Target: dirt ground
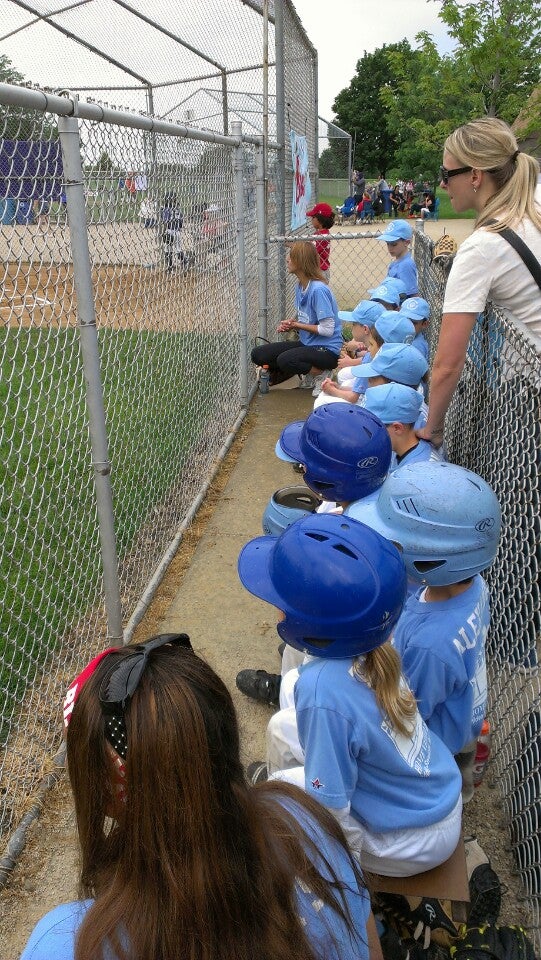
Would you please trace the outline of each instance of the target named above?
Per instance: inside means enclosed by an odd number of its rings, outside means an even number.
[[[137,639],[144,639],[161,629],[189,632],[196,650],[209,660],[228,684],[237,706],[242,735],[244,762],[264,757],[264,733],[270,710],[243,697],[235,688],[234,677],[240,668],[251,666],[278,671],[277,638],[271,609],[241,588],[236,575],[236,561],[240,548],[249,539],[261,533],[261,516],[273,490],[299,482],[290,465],[279,461],[272,452],[281,427],[292,420],[305,417],[311,408],[312,399],[305,391],[275,389],[268,396],[256,398],[249,421],[245,423],[212,489],[170,568],[156,598],[137,632]],[[16,960],[38,918],[57,904],[77,897],[77,857],[74,820],[67,783],[65,778],[48,796],[42,817],[30,828],[28,844],[6,890],[0,892],[0,960]],[[465,834],[476,833],[507,889],[502,910],[502,922],[526,922],[508,848],[509,840],[497,791],[484,784],[464,814]]]
[[[109,224],[89,227],[89,245],[92,262],[97,325],[113,329],[183,330],[204,327],[205,309],[212,299],[221,301],[221,310],[234,308],[234,295],[224,289],[222,279],[225,272],[219,264],[205,261],[202,249],[192,268],[166,273],[155,233],[137,224]],[[0,256],[5,267],[0,282],[0,327],[74,327],[77,321],[73,268],[67,226],[59,225],[44,233],[33,227],[0,227]],[[350,224],[333,228],[333,233],[342,236],[361,232],[366,240],[341,240],[332,244],[331,285],[341,309],[352,309],[387,272],[389,257],[385,244],[371,241],[385,229],[386,221],[363,230]],[[473,220],[429,222],[425,224],[425,232],[435,240],[445,231],[452,234],[459,244],[472,231]]]

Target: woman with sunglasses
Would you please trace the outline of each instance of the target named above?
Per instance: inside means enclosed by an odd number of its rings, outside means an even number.
[[[109,650],[96,657],[70,687],[64,705],[69,775],[74,798],[81,857],[80,889],[86,899],[57,907],[36,925],[21,960],[147,960],[255,960],[382,960],[363,880],[334,819],[301,792],[281,784],[248,787],[239,756],[239,733],[233,704],[226,687],[212,669],[192,651],[187,635],[161,635],[141,645]]]
[[[536,281],[521,257],[499,232],[510,227],[526,245],[537,260],[541,260],[541,189],[538,185],[539,165],[534,158],[520,152],[513,132],[503,121],[489,116],[460,126],[445,141],[440,186],[447,190],[453,209],[459,214],[473,208],[477,215],[474,232],[461,246],[455,258],[446,286],[440,335],[432,371],[428,424],[416,433],[439,447],[442,443],[445,417],[465,362],[469,340],[479,313],[484,310],[487,301],[491,301],[528,326],[536,334],[541,334],[541,292]]]

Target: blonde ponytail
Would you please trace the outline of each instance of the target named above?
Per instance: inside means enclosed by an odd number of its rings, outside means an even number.
[[[417,704],[410,690],[401,680],[401,661],[398,653],[388,640],[381,646],[354,661],[354,672],[358,678],[365,681],[374,692],[379,707],[382,713],[387,716],[393,728],[406,737],[411,735],[417,710]]]

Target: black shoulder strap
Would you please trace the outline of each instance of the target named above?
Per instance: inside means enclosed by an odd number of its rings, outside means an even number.
[[[523,261],[541,290],[541,266],[530,249],[516,233],[511,228],[504,228],[497,231],[516,251]]]

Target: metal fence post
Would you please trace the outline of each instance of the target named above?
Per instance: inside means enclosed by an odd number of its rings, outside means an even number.
[[[285,38],[284,15],[284,0],[275,0],[275,50],[276,72],[276,135],[278,143],[277,160],[277,171],[281,194],[277,220],[277,234],[283,237],[286,233],[286,161],[285,157],[286,141],[285,106]],[[286,280],[285,261],[283,256],[279,256],[278,263],[278,271],[279,319],[283,319],[287,315],[286,298]]]
[[[113,639],[122,640],[122,616],[110,475],[111,467],[109,459],[97,333],[86,218],[86,211],[78,118],[74,117],[58,117],[58,126],[63,158],[68,221],[73,260],[74,280],[77,303],[77,324],[86,385],[86,393],[102,560],[108,636]]]
[[[234,172],[238,257],[239,281],[239,349],[240,371],[240,401],[242,407],[246,407],[248,403],[248,331],[246,281],[245,240],[244,197],[244,158],[242,138],[242,123],[234,120],[231,125],[232,129],[232,135],[240,139],[239,145],[234,148],[233,167]]]
[[[260,336],[264,338],[268,337],[268,316],[269,312],[268,295],[268,272],[269,264],[267,236],[268,232],[266,194],[267,185],[266,181],[267,173],[265,166],[265,160],[266,152],[263,143],[256,148],[256,191],[258,270],[259,323],[258,330]]]

